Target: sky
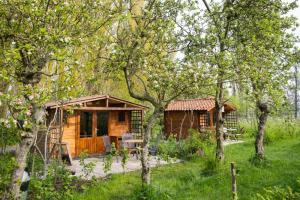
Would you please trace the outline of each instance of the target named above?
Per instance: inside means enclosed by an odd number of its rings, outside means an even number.
[[[299,26],[296,31],[296,36],[297,34],[300,38],[300,9],[299,5],[300,7],[300,3],[298,0],[298,8],[297,8],[294,10],[293,10],[291,14],[295,16],[296,18],[297,16]]]

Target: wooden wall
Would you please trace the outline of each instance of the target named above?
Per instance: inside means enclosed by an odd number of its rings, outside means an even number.
[[[195,111],[191,112],[192,111],[166,111],[165,114],[165,131],[168,137],[171,134],[176,135],[177,138],[186,138],[188,135],[188,130],[191,128],[197,129],[199,126],[199,112]],[[180,134],[180,129],[181,131],[181,137]],[[182,129],[181,127],[182,124]]]
[[[125,133],[131,132],[130,131],[130,112],[128,111],[110,111],[109,114],[109,121],[108,128],[109,136],[121,136]],[[119,122],[118,118],[119,112],[125,112],[125,121],[123,122]]]
[[[76,121],[76,115],[75,113],[69,116],[68,117],[64,125],[63,131],[62,142],[67,143],[69,147],[70,152],[73,158],[74,155],[75,157],[75,145]]]

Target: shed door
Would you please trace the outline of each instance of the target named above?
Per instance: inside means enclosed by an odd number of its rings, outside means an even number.
[[[104,148],[103,138],[102,136],[108,135],[108,112],[96,112],[96,123],[95,146],[95,153],[100,153],[104,152],[105,149]]]
[[[100,153],[104,152],[104,147],[103,140],[102,136],[108,134],[108,127],[107,129],[108,123],[108,113],[106,112],[84,111],[81,111],[83,112],[80,112],[79,135],[77,145],[77,155],[79,155],[82,151],[87,150],[87,152],[91,154],[96,153]]]

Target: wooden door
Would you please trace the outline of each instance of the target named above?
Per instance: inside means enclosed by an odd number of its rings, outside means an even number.
[[[96,112],[95,117],[96,117],[95,130],[95,139],[94,137],[95,143],[95,153],[102,153],[106,150],[105,149],[103,141],[103,136],[108,135],[108,119],[109,113],[107,112]]]
[[[103,140],[102,136],[107,135],[108,135],[108,112],[85,111],[81,111],[79,115],[80,119],[78,120],[80,121],[78,130],[79,130],[77,146],[77,157],[82,151],[87,150],[88,154],[93,154],[100,153],[104,152],[104,147]]]
[[[93,118],[94,113],[93,112],[85,111],[81,111],[79,115],[79,121],[80,121],[78,130],[79,130],[78,136],[79,134],[77,145],[77,155],[79,155],[82,151],[87,150],[88,153],[94,153],[94,131],[95,133],[94,128]]]

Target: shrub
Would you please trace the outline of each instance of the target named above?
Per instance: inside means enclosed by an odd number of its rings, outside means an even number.
[[[215,174],[219,171],[220,167],[220,161],[216,160],[215,158],[211,156],[212,157],[208,157],[205,159],[205,163],[204,167],[205,166],[203,170],[202,171],[202,175],[207,176],[211,176]]]
[[[3,196],[3,199],[9,199],[9,195],[10,196],[8,188],[10,183],[11,183],[11,176],[13,171],[17,164],[13,154],[9,153],[1,155],[0,156],[0,193],[2,198]]]
[[[134,193],[135,195],[130,199],[137,200],[164,200],[173,199],[169,193],[165,190],[162,190],[162,188],[158,186],[152,185],[146,186],[148,185],[143,185],[145,186],[138,187]]]
[[[168,161],[173,158],[189,159],[190,158],[194,157],[201,150],[202,154],[206,152],[213,142],[212,135],[210,132],[203,132],[201,133],[193,129],[189,129],[189,136],[185,139],[181,139],[177,141],[175,137],[170,137],[166,140],[161,141],[161,142],[158,147],[158,154],[161,159]]]
[[[82,169],[82,172],[85,177],[89,177],[94,170],[96,165],[96,164],[97,163],[93,162],[86,163],[85,160],[86,159],[88,155],[88,151],[87,150],[82,152],[81,152],[79,156],[80,159],[79,162]]]
[[[30,184],[29,189],[29,199],[35,200],[36,199],[50,199],[61,200],[65,199],[72,198],[72,194],[74,189],[75,189],[74,182],[76,181],[76,177],[72,176],[70,171],[66,169],[64,165],[62,165],[57,162],[54,162],[49,166],[48,173],[45,179],[41,179],[40,177],[36,176],[31,176]]]
[[[264,188],[264,192],[262,193],[257,193],[255,197],[251,198],[254,200],[299,200],[300,198],[300,194],[298,190],[300,189],[300,180],[298,180],[298,185],[297,189],[296,190],[294,190],[290,187],[283,188],[283,187],[276,186],[267,188]]]
[[[19,142],[20,136],[20,130],[17,128],[16,123],[13,119],[9,118],[11,119],[6,120],[0,119],[0,146],[3,153],[5,151],[7,146],[14,145],[18,142]]]

